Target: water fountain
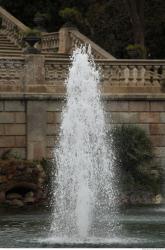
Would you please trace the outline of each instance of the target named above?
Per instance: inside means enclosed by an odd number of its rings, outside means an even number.
[[[111,216],[106,232],[112,233],[116,224],[116,216],[117,212],[115,188],[115,174],[113,162],[113,156],[111,148],[107,143],[106,137],[105,120],[100,95],[99,85],[100,81],[100,74],[95,64],[89,47],[82,46],[74,51],[71,59],[72,63],[69,70],[68,78],[65,82],[67,89],[67,102],[62,114],[62,122],[58,145],[55,150],[55,160],[57,167],[57,174],[54,178],[54,213],[51,231],[52,237],[59,237],[62,239],[67,238],[71,240],[76,239],[82,242],[89,241],[89,238],[97,233],[96,218],[103,217],[108,212]]]

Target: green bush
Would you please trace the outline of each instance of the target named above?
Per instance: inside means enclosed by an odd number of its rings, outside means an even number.
[[[127,53],[129,56],[130,57],[135,57],[137,59],[143,59],[147,57],[147,51],[145,47],[139,44],[129,44],[126,48]]]
[[[116,161],[116,167],[118,167],[121,173],[121,177],[124,181],[126,186],[128,186],[123,188],[125,189],[131,185],[133,189],[139,186],[143,186],[144,189],[148,189],[154,191],[152,192],[158,193],[160,189],[160,171],[159,166],[157,166],[154,160],[154,156],[152,144],[149,138],[143,129],[137,126],[131,125],[123,125],[112,129],[111,134],[113,141],[113,149],[115,153]],[[125,183],[124,176],[126,175],[132,184],[128,183],[128,179]]]
[[[25,37],[29,37],[33,36],[37,37],[41,37],[41,32],[39,30],[35,29],[28,29],[27,31],[23,32],[23,36]]]
[[[66,22],[70,22],[74,24],[75,22],[79,22],[82,18],[81,14],[77,8],[72,8],[66,7],[68,8],[65,8],[59,11],[60,18],[61,16]]]

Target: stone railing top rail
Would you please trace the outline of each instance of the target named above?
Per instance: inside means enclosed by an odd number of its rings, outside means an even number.
[[[119,65],[131,65],[129,66],[138,65],[165,65],[165,60],[163,59],[118,59],[114,60],[104,59],[95,59],[96,64]],[[70,63],[70,59],[66,58],[54,58],[48,59],[46,58],[45,62],[48,63],[63,63],[67,64]]]
[[[5,92],[7,93],[0,93],[0,99],[3,100],[23,100],[21,99],[28,100],[59,100],[66,101],[66,95],[65,93],[61,94],[57,93],[11,93],[13,94],[9,93]],[[165,99],[165,94],[163,93],[153,93],[155,94],[149,93],[138,93],[140,94],[134,93],[117,93],[119,94],[112,93],[104,94],[104,93],[101,95],[104,100],[139,100],[143,101],[141,100],[147,101],[145,100],[164,101]]]
[[[58,36],[59,34],[59,32],[42,32],[42,36],[44,37],[49,36]]]
[[[96,59],[95,62],[99,65],[103,64],[112,65],[128,65],[132,66],[137,65],[163,65],[164,67],[165,63],[165,60],[163,59],[150,59],[152,60],[146,59],[139,59],[135,60],[121,59],[114,60],[102,59]],[[63,64],[70,64],[71,62],[69,58],[46,58],[45,56],[45,63],[48,64],[58,63]],[[21,58],[17,56],[7,57],[8,56],[4,56],[6,57],[0,56],[0,61],[24,61],[24,54]]]
[[[114,57],[109,53],[96,44],[87,37],[81,33],[76,29],[72,29],[70,32],[71,36],[72,38],[72,36],[77,38],[78,40],[79,41],[86,44],[90,44],[93,50],[97,52],[96,53],[103,57],[104,58],[111,59],[115,59],[113,60],[117,59]]]
[[[163,59],[164,60],[158,59],[123,59],[111,60],[99,59],[94,61],[96,61],[96,63],[110,64],[113,65],[131,65],[129,66],[134,65],[161,65],[159,64],[163,65],[165,64],[165,60]]]
[[[20,21],[12,15],[2,7],[0,5],[0,16],[3,18],[7,19],[12,23],[17,26],[17,27],[20,31],[24,32],[28,29],[30,28],[25,25]]]

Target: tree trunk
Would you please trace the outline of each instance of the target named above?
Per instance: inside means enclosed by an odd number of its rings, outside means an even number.
[[[134,35],[134,42],[135,44],[139,44],[143,46],[144,46],[144,11],[144,0],[124,0],[124,4],[125,3],[129,14],[130,20],[132,24],[133,33]]]

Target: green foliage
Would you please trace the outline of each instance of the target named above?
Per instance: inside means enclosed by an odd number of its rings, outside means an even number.
[[[21,158],[20,154],[16,151],[11,149],[6,149],[8,150],[4,151],[0,158],[1,160],[5,160],[14,159],[21,160]]]
[[[66,8],[59,11],[60,18],[61,16],[65,21],[69,21],[75,23],[73,22],[77,22],[82,18],[80,12],[79,13],[78,9],[74,8]]]
[[[37,37],[41,37],[41,32],[39,30],[35,29],[28,29],[27,31],[23,33],[23,36],[26,37],[33,37],[33,36]]]
[[[125,48],[129,44],[135,43],[134,42],[132,27],[126,6],[123,0],[112,0],[108,1],[92,0],[88,0],[84,1],[80,0],[38,0],[39,1],[31,0],[26,2],[26,9],[24,1],[20,0],[14,1],[4,0],[0,0],[0,5],[4,7],[15,16],[22,21],[29,27],[34,27],[33,18],[37,12],[44,13],[46,20],[45,26],[48,31],[57,31],[66,21],[66,19],[73,22],[81,32],[88,36],[98,44],[118,58],[123,58],[127,57]],[[145,47],[147,48],[147,52],[150,58],[165,58],[165,48],[164,44],[165,38],[165,0],[145,0],[144,14],[145,28]]]
[[[124,188],[129,189],[131,185],[132,189],[141,186],[145,189],[151,190],[157,194],[160,190],[160,171],[159,166],[156,165],[154,161],[154,157],[152,145],[150,140],[143,129],[139,128],[138,126],[130,125],[122,125],[112,130],[113,146],[116,158],[116,166],[119,167],[121,174]],[[127,176],[127,181],[126,179],[122,176]]]
[[[126,48],[126,49],[128,56],[131,52],[135,52],[136,56],[136,58],[141,59],[142,59],[146,58],[147,54],[147,51],[145,47],[140,45],[141,44],[129,44]]]

